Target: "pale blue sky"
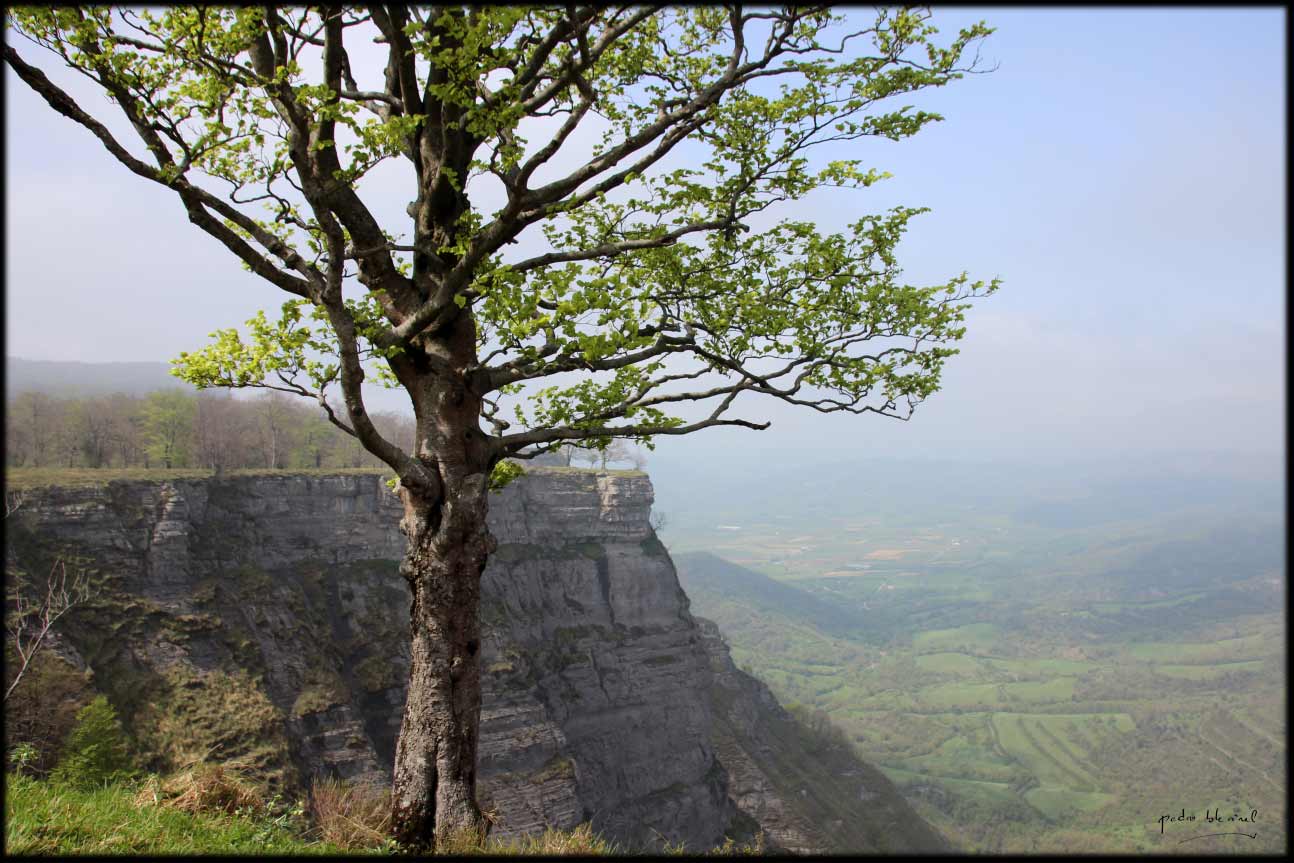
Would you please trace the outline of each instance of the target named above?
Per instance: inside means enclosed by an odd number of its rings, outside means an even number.
[[[954,9],[935,10],[943,34],[981,17],[999,29],[982,48],[984,62],[999,68],[910,100],[947,117],[907,142],[869,141],[852,151],[895,177],[863,193],[824,192],[795,214],[810,212],[829,228],[897,204],[932,207],[914,222],[900,253],[912,282],[943,280],[965,268],[974,277],[1002,276],[1004,288],[972,313],[962,355],[950,361],[944,387],[906,424],[875,417],[834,417],[753,403],[749,412],[774,418],[770,431],[718,430],[662,443],[658,458],[680,464],[699,459],[799,458],[804,452],[1045,458],[1214,450],[1278,458],[1283,448],[1285,340],[1285,14],[1283,9]],[[177,200],[119,167],[85,131],[39,104],[22,83],[7,73],[6,333],[8,354],[32,359],[163,360],[201,345],[211,329],[235,324],[284,298],[240,269],[229,254],[187,222]]]

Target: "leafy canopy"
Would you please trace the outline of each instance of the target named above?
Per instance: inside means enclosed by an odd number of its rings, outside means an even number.
[[[865,139],[902,140],[942,117],[894,100],[963,77],[966,52],[992,31],[979,23],[940,46],[928,10],[683,6],[404,8],[174,7],[148,10],[78,7],[10,9],[7,25],[98,83],[128,120],[145,152],[138,155],[7,42],[5,60],[53,107],[90,130],[130,171],[177,191],[191,221],[229,248],[251,270],[292,295],[275,322],[258,313],[245,332],[219,329],[208,347],[178,357],[175,373],[198,386],[267,386],[318,399],[329,417],[414,484],[420,464],[381,437],[366,416],[360,384],[367,374],[409,390],[417,408],[425,380],[456,380],[479,399],[494,461],[546,452],[568,442],[602,448],[616,436],[641,440],[717,425],[767,426],[732,414],[739,395],[764,395],[825,412],[872,412],[903,418],[939,387],[942,366],[963,334],[966,302],[998,287],[960,274],[941,285],[904,284],[895,249],[917,207],[859,217],[843,231],[824,233],[810,220],[775,218],[777,208],[825,187],[863,190],[889,175],[867,164]],[[379,164],[403,163],[410,196],[407,223],[383,225],[367,201]],[[705,404],[703,419],[684,419],[681,404]],[[345,414],[327,400],[340,383]]]

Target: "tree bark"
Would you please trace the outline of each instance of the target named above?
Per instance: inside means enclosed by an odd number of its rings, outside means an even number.
[[[395,760],[392,806],[394,835],[401,846],[418,851],[433,848],[437,838],[458,830],[484,831],[485,823],[476,801],[476,761],[481,694],[479,668],[480,637],[479,608],[481,573],[495,544],[485,522],[488,505],[488,474],[477,473],[467,476],[456,488],[446,488],[441,503],[427,501],[408,489],[400,489],[406,513],[400,525],[409,543],[400,571],[411,587],[411,667],[407,697]]]

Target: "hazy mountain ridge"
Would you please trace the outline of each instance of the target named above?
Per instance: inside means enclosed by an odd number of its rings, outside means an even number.
[[[72,361],[31,360],[15,357],[6,357],[6,398],[28,391],[35,391],[54,396],[89,396],[119,393],[142,395],[161,389],[193,389],[189,384],[170,374],[170,365],[164,362],[126,362],[92,363]]]

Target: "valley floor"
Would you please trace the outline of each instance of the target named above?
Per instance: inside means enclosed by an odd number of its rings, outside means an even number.
[[[975,852],[1276,853],[1286,847],[1285,624],[1282,607],[1283,572],[1259,560],[1220,566],[1199,548],[1245,536],[1179,534],[1164,542],[1165,527],[1063,533],[1034,530],[1030,541],[992,539],[992,527],[964,533],[903,530],[797,532],[766,525],[748,531],[746,542],[728,536],[722,552],[744,560],[749,569],[705,553],[674,553],[695,613],[714,620],[728,637],[736,661],[767,682],[780,698],[822,710],[847,733],[863,758],[879,766],[929,820],[961,847]]]

